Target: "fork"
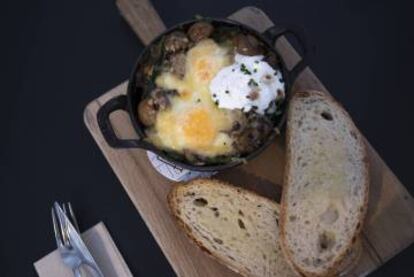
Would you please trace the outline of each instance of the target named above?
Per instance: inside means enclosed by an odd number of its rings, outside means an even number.
[[[75,228],[78,233],[80,234],[79,226],[71,204],[72,203],[68,202],[66,203],[62,203],[62,207],[63,211]]]
[[[84,264],[92,268],[96,276],[103,276],[103,275],[94,263],[93,258],[88,259],[78,246],[79,242],[74,241],[74,231],[79,233],[79,229],[76,218],[70,203],[64,204],[62,205],[63,211],[57,202],[55,202],[51,211],[54,230],[57,246],[61,256],[63,263],[71,269],[76,277],[82,277],[80,267]]]

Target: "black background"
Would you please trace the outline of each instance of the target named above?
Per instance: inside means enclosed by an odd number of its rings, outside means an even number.
[[[102,220],[106,225],[135,276],[174,276],[173,272],[142,220],[83,124],[82,113],[87,103],[126,79],[143,46],[120,16],[112,0],[75,0],[67,1],[45,0],[28,0],[24,1],[2,1],[1,31],[0,148],[0,276],[36,276],[32,263],[55,248],[50,217],[50,206],[54,200],[71,201],[75,206],[81,225],[85,229]],[[233,1],[215,0],[203,1],[185,0],[179,1],[153,0],[154,4],[167,26],[189,19],[195,14],[223,17],[243,6],[252,5],[260,7],[275,21],[295,24],[303,26],[313,47],[312,56],[312,68],[335,97],[339,99],[350,112],[356,123],[394,172],[413,194],[414,190],[414,175],[412,167],[414,115],[412,81],[414,21],[409,1],[286,1]],[[376,272],[371,276],[413,276],[414,245]]]

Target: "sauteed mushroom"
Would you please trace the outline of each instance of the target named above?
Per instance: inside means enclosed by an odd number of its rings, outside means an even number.
[[[141,101],[138,106],[138,115],[141,122],[146,126],[150,126],[154,124],[155,123],[157,110],[155,108],[154,102],[152,98],[148,98]]]
[[[181,79],[183,78],[185,74],[186,60],[186,56],[185,54],[180,52],[171,56],[170,59],[171,72],[176,75]]]
[[[165,110],[170,104],[169,96],[177,95],[177,91],[175,90],[168,90],[159,88],[155,88],[151,93],[151,97],[154,99],[155,105],[156,105],[158,110]]]
[[[214,29],[214,28],[210,23],[206,22],[197,22],[190,27],[188,31],[188,35],[191,40],[196,43],[202,40],[207,38],[213,33]]]
[[[159,88],[155,88],[151,93],[149,97],[141,101],[138,106],[138,115],[141,122],[146,126],[151,126],[155,124],[156,118],[157,113],[162,110],[165,110],[170,104],[169,96],[177,94],[176,90],[164,90]]]
[[[164,44],[165,50],[169,53],[174,53],[178,51],[184,50],[188,47],[190,42],[186,34],[180,31],[175,31],[168,35],[165,40]]]
[[[269,52],[266,56],[264,60],[270,65],[274,68],[276,68],[279,62],[277,56],[273,52]]]
[[[234,37],[233,42],[235,46],[235,49],[237,53],[244,55],[252,56],[262,54],[262,49],[259,42],[254,36],[250,35],[240,34],[238,34]]]
[[[235,137],[240,136],[246,127],[247,123],[247,118],[245,114],[240,110],[234,110],[233,113],[234,120],[232,126],[231,130],[228,131],[229,135],[233,137]]]
[[[234,145],[235,149],[242,154],[250,153],[251,152],[263,143],[264,143],[271,130],[272,126],[270,122],[265,117],[252,113],[248,114],[248,122],[245,128],[241,132],[237,130],[231,134],[235,138]]]

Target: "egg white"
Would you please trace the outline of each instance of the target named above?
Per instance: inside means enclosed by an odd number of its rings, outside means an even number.
[[[212,97],[218,101],[220,108],[233,109],[242,109],[247,112],[255,107],[257,113],[264,114],[269,105],[277,98],[280,91],[284,91],[284,83],[282,80],[281,72],[273,69],[267,62],[262,60],[264,57],[260,55],[254,56],[248,56],[236,54],[234,63],[220,70],[211,81],[209,86]],[[254,91],[255,95],[254,99],[249,95]]]

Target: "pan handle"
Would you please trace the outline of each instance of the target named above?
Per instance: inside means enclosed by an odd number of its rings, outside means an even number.
[[[290,34],[294,36],[298,42],[301,49],[301,60],[296,64],[293,67],[289,72],[289,80],[293,83],[299,75],[307,66],[308,59],[308,55],[305,37],[304,32],[299,28],[292,26],[287,27],[278,25],[274,25],[266,30],[262,35],[269,40],[272,46],[274,46],[276,42],[280,37]]]
[[[97,116],[98,125],[101,131],[104,138],[109,145],[114,148],[145,148],[144,145],[145,144],[142,140],[138,139],[122,139],[118,138],[116,134],[110,121],[110,114],[118,110],[123,110],[127,111],[127,95],[120,95],[111,99],[104,104],[98,111]]]

